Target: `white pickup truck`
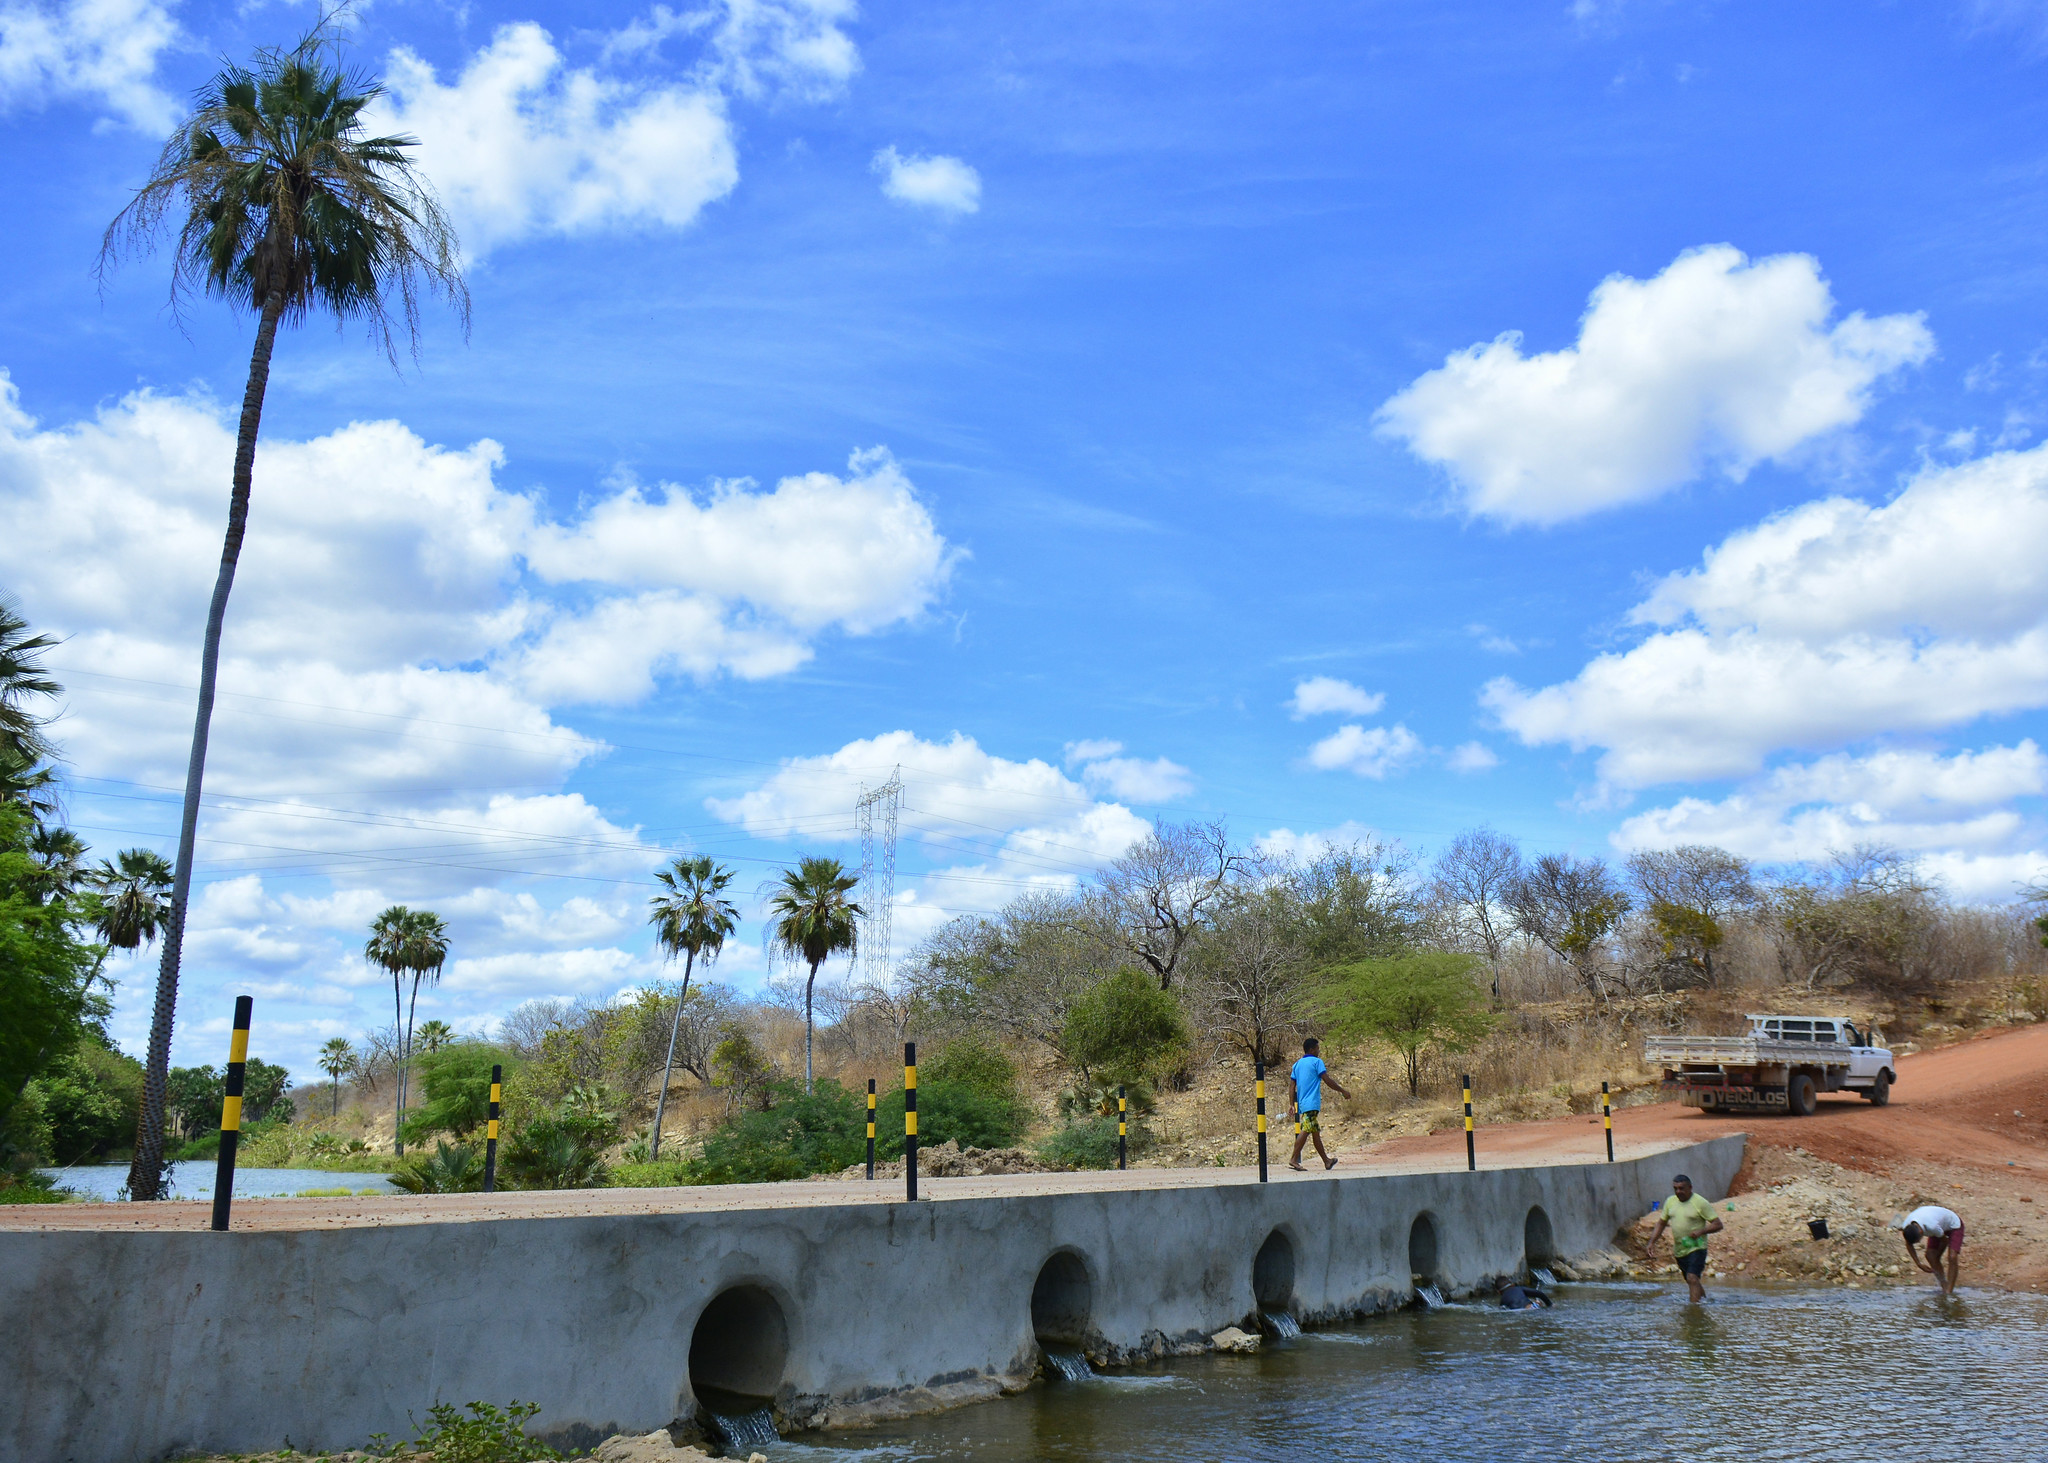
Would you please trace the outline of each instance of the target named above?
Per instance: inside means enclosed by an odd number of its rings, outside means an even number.
[[[1684,1104],[1710,1111],[1783,1111],[1802,1116],[1814,1113],[1820,1092],[1852,1091],[1876,1105],[1885,1105],[1896,1076],[1892,1056],[1874,1025],[1862,1028],[1843,1017],[1750,1015],[1748,1033],[1740,1037],[1652,1036],[1645,1041],[1644,1061],[1663,1068],[1663,1090],[1678,1095]]]

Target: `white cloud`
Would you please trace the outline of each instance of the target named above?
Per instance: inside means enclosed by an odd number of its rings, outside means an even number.
[[[179,114],[175,100],[153,83],[158,55],[178,42],[181,34],[167,7],[153,0],[58,0],[54,3],[18,3],[0,6],[0,109],[27,108],[65,97],[87,98],[103,106],[134,128],[150,131],[168,128]]]
[[[1378,843],[1383,841],[1377,831],[1354,820],[1348,820],[1330,829],[1299,832],[1282,827],[1255,837],[1251,843],[1257,852],[1282,860],[1309,861],[1331,851],[1365,843]]]
[[[1604,748],[1598,775],[1614,788],[1753,773],[1776,750],[1838,748],[1878,734],[1948,729],[1987,715],[2048,706],[2048,447],[1925,471],[1891,502],[1876,506],[1841,497],[1810,503],[1734,534],[1706,554],[1700,567],[1661,580],[1631,617],[1656,630],[1634,648],[1598,656],[1568,682],[1530,691],[1503,677],[1484,688],[1482,702],[1525,743]]]
[[[1191,770],[1163,757],[1147,760],[1116,755],[1124,750],[1122,742],[1099,739],[1086,739],[1065,744],[1066,766],[1080,769],[1081,780],[1092,790],[1122,800],[1144,804],[1168,802],[1184,796],[1194,788]]]
[[[787,96],[816,101],[840,96],[861,65],[858,48],[842,28],[859,13],[854,0],[723,0],[704,9],[679,11],[657,3],[645,19],[635,20],[606,40],[605,59],[651,52],[672,36],[705,37],[707,51],[696,72],[707,83],[745,97]]]
[[[1359,776],[1379,780],[1418,757],[1423,751],[1423,744],[1402,724],[1392,726],[1365,728],[1355,724],[1348,724],[1311,746],[1307,758],[1309,765],[1318,770],[1346,770]]]
[[[371,125],[418,136],[420,164],[448,204],[467,251],[478,256],[494,246],[537,234],[579,235],[605,229],[642,227],[681,228],[737,185],[739,167],[721,93],[701,84],[643,85],[567,65],[546,31],[531,21],[502,26],[450,85],[439,80],[433,67],[408,49],[393,51],[387,65],[388,103]]]
[[[2048,857],[2032,846],[2035,831],[2013,803],[2048,791],[2048,759],[2031,739],[2015,744],[1945,755],[1919,750],[1888,750],[1857,756],[1841,754],[1774,769],[1718,801],[1690,798],[1628,818],[1611,837],[1618,849],[1659,848],[1707,842],[1770,862],[1811,861],[1864,842],[1936,857],[1965,897],[2010,898],[2016,870],[2048,867]]]
[[[1751,262],[1729,245],[1690,250],[1648,282],[1615,275],[1596,288],[1573,346],[1525,357],[1518,332],[1460,350],[1386,402],[1377,415],[1380,430],[1451,474],[1469,512],[1519,523],[1552,524],[1615,505],[1651,498],[1715,470],[1739,481],[1760,461],[1784,458],[1809,440],[1859,421],[1879,379],[1931,356],[1935,344],[1920,315],[1849,316],[1831,325],[1835,302],[1814,258],[1783,254]]]
[[[1378,712],[1386,701],[1383,693],[1366,691],[1347,681],[1327,676],[1318,676],[1299,681],[1287,706],[1295,720],[1322,714],[1369,716]]]
[[[759,837],[800,841],[811,846],[849,843],[854,838],[853,803],[862,788],[876,786],[900,768],[904,789],[899,817],[900,836],[937,865],[911,882],[899,875],[897,949],[954,913],[992,909],[1030,888],[1066,889],[1145,835],[1150,825],[1120,803],[1099,801],[1083,785],[1042,759],[1012,760],[986,752],[974,738],[957,733],[944,742],[931,742],[902,730],[848,743],[831,754],[785,759],[777,771],[745,793],[706,800],[712,814]]]
[[[957,157],[938,155],[902,154],[892,145],[875,153],[871,168],[882,177],[882,193],[895,201],[944,213],[969,214],[979,211],[982,184],[977,170]]]
[[[1490,748],[1477,741],[1468,741],[1453,749],[1446,758],[1446,766],[1455,772],[1468,773],[1485,771],[1499,765],[1499,757]]]

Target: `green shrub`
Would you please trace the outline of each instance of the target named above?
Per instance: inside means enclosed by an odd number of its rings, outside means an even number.
[[[487,1122],[492,1065],[504,1065],[509,1071],[516,1061],[510,1053],[482,1042],[458,1042],[416,1058],[416,1066],[425,1102],[408,1116],[402,1133],[406,1142],[423,1142],[437,1133],[449,1133],[464,1140]]]
[[[1160,989],[1155,979],[1132,967],[1120,967],[1072,1006],[1063,1029],[1063,1048],[1085,1084],[1140,1086],[1153,1083],[1181,1064],[1190,1040],[1189,1029],[1174,993]]]
[[[767,1092],[774,1105],[764,1111],[737,1112],[707,1138],[701,1154],[683,1166],[691,1184],[751,1183],[797,1179],[841,1169],[865,1157],[865,1102],[829,1079],[818,1083],[814,1094],[807,1095],[793,1084],[776,1084]]]
[[[596,1107],[586,1096],[558,1104],[554,1110],[527,1122],[503,1144],[499,1169],[509,1187],[529,1189],[563,1189],[604,1187],[609,1181],[602,1154],[611,1140],[614,1123],[612,1115]]]
[[[992,1097],[1013,1098],[1019,1096],[1019,1073],[1015,1062],[999,1047],[978,1037],[956,1037],[944,1043],[931,1058],[920,1065],[920,1081],[963,1087]]]
[[[401,1159],[392,1169],[391,1182],[398,1188],[408,1193],[425,1194],[480,1192],[483,1184],[484,1159],[481,1150],[464,1144],[451,1144],[440,1140],[433,1155],[413,1154]],[[550,1185],[547,1187],[579,1187],[584,1185]]]
[[[663,1160],[656,1162],[630,1162],[614,1166],[611,1171],[610,1179],[612,1186],[652,1188],[685,1186],[691,1182],[688,1163],[678,1160]]]
[[[47,1152],[57,1165],[69,1165],[106,1157],[111,1151],[132,1145],[139,1116],[142,1085],[142,1063],[108,1047],[90,1035],[71,1052],[57,1059],[33,1084],[40,1090],[49,1133]]]
[[[429,1426],[411,1446],[410,1452],[430,1454],[435,1463],[551,1463],[564,1455],[524,1433],[524,1422],[541,1412],[539,1404],[514,1402],[501,1411],[489,1403],[469,1402],[462,1411],[446,1403],[429,1408]]]
[[[29,1172],[16,1175],[0,1174],[0,1204],[28,1204],[63,1203],[76,1196],[57,1187],[57,1181],[41,1173]]]
[[[1014,1088],[1002,1095],[949,1081],[920,1081],[918,1095],[919,1138],[921,1146],[936,1146],[952,1140],[964,1148],[1001,1148],[1016,1145],[1029,1124],[1030,1112]],[[901,1158],[904,1144],[904,1091],[900,1088],[880,1098],[877,1110],[878,1156]],[[864,1118],[862,1124],[863,1143],[860,1157],[864,1157]]]
[[[1106,1169],[1114,1167],[1117,1154],[1117,1119],[1113,1117],[1094,1117],[1071,1123],[1057,1130],[1037,1145],[1037,1152],[1043,1159],[1075,1168]],[[1144,1135],[1134,1127],[1129,1136],[1129,1151],[1134,1154],[1139,1151]]]

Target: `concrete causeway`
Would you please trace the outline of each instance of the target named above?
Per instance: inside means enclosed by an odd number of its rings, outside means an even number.
[[[1210,1334],[1280,1309],[1313,1326],[1411,1303],[1417,1274],[1453,1293],[1491,1285],[1552,1259],[1608,1264],[1616,1232],[1663,1196],[1680,1167],[1709,1195],[1723,1195],[1740,1165],[1745,1139],[1736,1134],[1617,1162],[1344,1176],[1197,1169],[923,1180],[914,1206],[896,1184],[833,1181],[701,1189],[576,1191],[415,1198],[264,1200],[238,1205],[234,1232],[210,1233],[202,1204],[50,1206],[0,1219],[0,1372],[21,1404],[0,1418],[0,1461],[150,1463],[184,1450],[345,1449],[378,1432],[400,1436],[436,1402],[535,1400],[543,1433],[576,1447],[694,1417],[702,1395],[767,1402],[788,1427],[844,1426],[992,1397],[1030,1384],[1044,1344],[1076,1346],[1104,1366],[1208,1348]]]

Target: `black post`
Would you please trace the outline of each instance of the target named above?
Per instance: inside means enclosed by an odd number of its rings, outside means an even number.
[[[1127,1105],[1124,1086],[1120,1084],[1117,1090],[1118,1098],[1118,1167],[1120,1171],[1127,1169]]]
[[[1468,1161],[1468,1171],[1476,1170],[1476,1157],[1474,1141],[1474,1125],[1470,1074],[1462,1074],[1461,1079],[1463,1088],[1464,1122]]]
[[[245,1073],[253,999],[245,995],[236,998],[230,1053],[225,1074],[221,1132],[211,1218],[211,1229],[224,1232],[228,1230],[245,1080]]]
[[[1608,1082],[1602,1081],[1602,1103],[1603,1123],[1605,1130],[1606,1154],[1608,1163],[1614,1162],[1614,1151],[1610,1091]]]
[[[866,1135],[867,1152],[866,1161],[866,1179],[872,1181],[875,1176],[876,1112],[876,1080],[870,1077],[867,1084],[867,1112]]]
[[[493,1064],[487,1113],[487,1132],[483,1192],[490,1193],[495,1191],[495,1172],[499,1139],[502,1090],[502,1066]]]
[[[1255,1058],[1255,1092],[1257,1123],[1257,1142],[1259,1182],[1268,1183],[1267,1124],[1264,1064],[1262,1058]]]
[[[915,1042],[906,1042],[904,1050],[905,1074],[905,1170],[907,1199],[914,1202],[917,1197],[917,1131]]]

